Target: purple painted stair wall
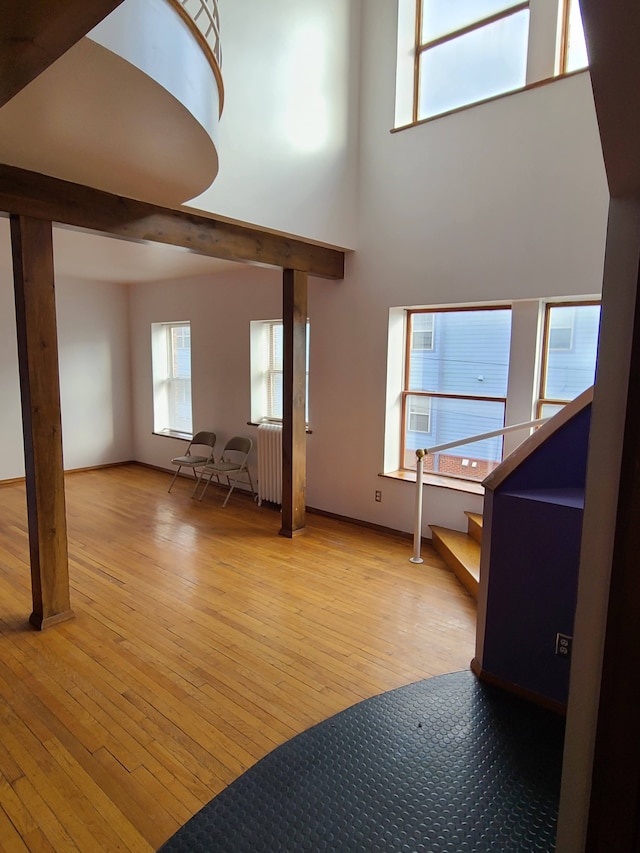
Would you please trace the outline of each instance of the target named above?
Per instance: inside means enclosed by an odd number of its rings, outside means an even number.
[[[556,634],[573,635],[591,407],[590,401],[555,430],[549,422],[546,437],[503,479],[492,477],[495,488],[487,486],[484,517],[488,559],[483,559],[485,618],[478,620],[484,631],[480,664],[482,672],[500,682],[558,705],[567,704],[570,663],[566,656],[556,654]]]

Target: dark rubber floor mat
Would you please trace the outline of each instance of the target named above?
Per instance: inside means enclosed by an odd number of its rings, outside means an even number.
[[[278,851],[361,851],[470,853],[474,851],[552,851],[554,847],[564,728],[563,719],[480,682],[468,671],[424,680],[362,702],[295,737],[265,757],[211,801],[161,848],[162,853],[197,853],[201,851],[227,853],[274,853]]]

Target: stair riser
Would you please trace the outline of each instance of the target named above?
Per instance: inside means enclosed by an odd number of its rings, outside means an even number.
[[[476,519],[475,515],[467,512],[466,514],[467,518],[467,531],[469,536],[480,545],[482,544],[482,519]]]
[[[478,596],[478,582],[469,572],[466,568],[440,539],[435,532],[432,539],[433,546],[447,565],[453,572],[473,598],[477,600]]]

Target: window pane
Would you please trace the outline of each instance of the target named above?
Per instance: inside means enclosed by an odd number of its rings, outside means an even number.
[[[484,310],[434,312],[434,341],[432,350],[412,350],[410,356],[409,375],[407,379],[407,390],[478,396],[506,397],[511,330],[511,311],[507,309]],[[421,314],[411,314],[412,325],[420,321]]]
[[[191,433],[192,427],[191,384],[190,379],[174,379],[168,381],[168,429],[182,432]]]
[[[543,398],[570,401],[594,383],[600,316],[600,305],[577,305],[575,306],[551,306],[548,313],[549,331],[546,359],[546,374],[543,386]]]
[[[408,422],[405,437],[405,451],[404,468],[416,468],[415,452],[417,448],[431,447],[502,428],[504,424],[505,404],[501,401],[483,401],[460,399],[430,398],[430,434],[410,429],[409,416],[413,402],[421,398],[409,397],[407,403]],[[478,480],[484,479],[502,460],[502,436],[463,445],[435,454],[427,454],[423,470]]]
[[[528,37],[529,11],[525,10],[425,51],[420,55],[419,120],[521,87],[525,85]]]
[[[421,350],[425,349],[429,350],[433,349],[434,314],[426,313],[413,314],[412,327],[411,348]]]
[[[551,417],[561,411],[564,406],[557,404],[544,403],[541,407],[540,412],[540,418],[547,418]]]
[[[407,429],[411,431],[420,432],[425,434],[430,432],[430,420],[431,402],[430,398],[409,396],[407,399]]]
[[[268,380],[269,384],[268,391],[268,410],[267,417],[278,419],[282,419],[283,415],[283,377],[282,373],[271,373]]]
[[[191,375],[190,325],[170,326],[170,362],[169,375],[173,378],[184,378],[189,379]]]
[[[565,71],[569,72],[583,68],[588,67],[588,59],[587,50],[579,3],[578,0],[570,0],[568,25],[566,55]]]
[[[283,323],[277,323],[270,326],[270,369],[275,370],[282,371],[283,367]]]
[[[436,39],[443,35],[453,32],[511,7],[516,4],[511,0],[457,0],[423,0],[422,23],[422,31],[421,42],[425,43]]]

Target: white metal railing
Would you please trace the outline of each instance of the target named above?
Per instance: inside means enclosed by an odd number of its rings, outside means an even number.
[[[180,0],[181,5],[185,9],[200,31],[209,45],[219,66],[222,64],[220,33],[220,24],[217,0]]]
[[[500,429],[472,436],[464,439],[446,443],[428,448],[415,450],[417,460],[416,469],[416,492],[414,526],[414,550],[409,562],[422,563],[421,553],[422,525],[423,482],[423,461],[425,456],[455,447],[465,445],[519,430],[539,426],[550,419],[546,417],[523,423],[507,426]]]

